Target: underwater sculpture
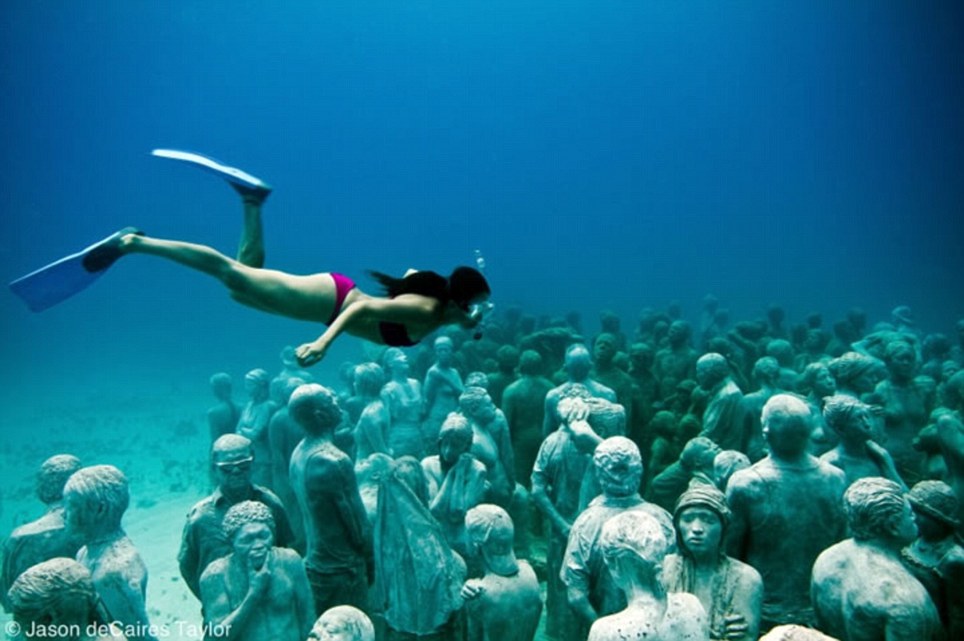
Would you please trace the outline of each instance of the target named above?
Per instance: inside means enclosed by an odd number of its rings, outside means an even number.
[[[3,543],[2,556],[2,572],[0,576],[0,602],[8,612],[7,591],[20,574],[29,567],[56,557],[74,557],[82,544],[76,535],[67,529],[64,518],[63,494],[64,486],[71,475],[82,467],[78,458],[69,454],[61,454],[50,457],[43,462],[36,476],[36,495],[46,507],[45,513],[40,517],[15,529]]]
[[[387,628],[387,641],[445,641],[454,637],[458,624],[457,613],[463,604],[459,594],[466,577],[466,563],[449,545],[441,528],[426,506],[427,491],[421,465],[412,457],[403,457],[395,461],[390,472],[384,475],[379,490],[379,499],[374,526],[374,551],[375,581],[372,592],[373,612],[379,614]]]
[[[235,641],[258,641],[269,638],[275,641],[304,641],[316,616],[302,558],[292,550],[274,546],[274,521],[271,510],[265,504],[255,501],[241,501],[227,510],[222,523],[224,535],[231,543],[231,553],[213,562],[204,571],[200,580],[201,598],[205,623],[212,631],[208,638],[226,636]],[[218,630],[226,631],[219,636]]]
[[[734,641],[741,639],[754,640],[758,635],[763,594],[762,578],[753,567],[725,555],[726,532],[731,514],[723,493],[711,486],[698,486],[688,490],[679,498],[674,511],[678,552],[666,557],[663,570],[663,581],[669,592],[687,592],[698,597],[707,615],[711,639]]]
[[[826,424],[823,414],[825,399],[836,394],[836,383],[826,363],[809,363],[802,371],[798,379],[796,391],[806,395],[806,401],[810,407],[813,424],[811,434],[811,453],[818,456],[832,449],[837,444],[837,438]]]
[[[605,440],[597,446],[593,455],[593,465],[602,491],[576,519],[571,528],[560,574],[566,586],[569,603],[585,631],[598,617],[622,610],[626,605],[624,593],[614,583],[605,565],[598,539],[603,525],[616,514],[629,511],[643,512],[654,518],[664,530],[664,537],[669,541],[673,540],[674,532],[671,516],[663,508],[643,500],[638,493],[643,472],[641,456],[637,446],[627,438],[616,436]]]
[[[548,574],[546,581],[546,632],[559,641],[574,639],[578,629],[573,613],[568,604],[567,589],[560,575],[562,561],[573,522],[580,513],[581,491],[594,450],[600,440],[594,433],[586,435],[585,431],[592,431],[590,426],[575,434],[571,424],[583,420],[575,409],[575,397],[568,397],[560,401],[558,408],[564,419],[557,430],[545,439],[539,449],[531,475],[532,498],[535,505],[544,517],[547,530],[546,562]]]
[[[381,398],[389,416],[388,446],[392,455],[397,458],[403,456],[414,456],[418,458],[423,455],[424,441],[421,429],[421,421],[423,409],[423,400],[421,384],[418,380],[409,376],[410,368],[407,355],[397,347],[387,349],[383,357],[384,367],[388,374],[389,379],[382,388]]]
[[[206,414],[210,437],[211,445],[223,434],[235,433],[240,415],[240,409],[232,398],[232,380],[229,374],[221,372],[210,376],[209,385],[217,403],[208,409]]]
[[[391,416],[381,396],[381,391],[385,383],[384,369],[376,363],[370,362],[357,365],[353,371],[353,386],[356,398],[360,403],[361,411],[353,431],[356,448],[356,460],[362,460],[375,453],[390,454],[389,435]]]
[[[352,460],[333,443],[334,431],[343,418],[333,391],[318,384],[306,384],[295,390],[288,403],[289,414],[304,429],[305,437],[292,454],[289,478],[305,519],[306,549],[305,565],[315,603],[315,612],[322,612],[337,605],[352,605],[365,611],[371,574],[373,570],[371,532],[365,508],[360,495]]]
[[[126,637],[114,634],[115,630],[107,627],[97,611],[98,596],[95,590],[90,571],[72,558],[56,557],[27,568],[14,582],[5,598],[9,598],[10,610],[24,638],[44,638],[55,635],[61,641],[126,641]],[[31,634],[35,626],[43,626],[39,629],[54,631],[55,634]]]
[[[689,488],[699,484],[716,486],[714,471],[715,458],[722,450],[713,440],[699,435],[687,441],[681,452],[679,459],[653,478],[645,494],[647,499],[667,510],[672,510],[678,498]]]
[[[730,376],[730,368],[725,358],[718,353],[709,353],[701,356],[696,363],[696,379],[701,389],[707,393],[708,397],[707,405],[702,417],[702,428],[699,435],[714,441],[723,449],[745,449],[746,441],[742,412],[743,394]]]
[[[626,423],[629,427],[634,424],[636,410],[634,392],[634,382],[627,372],[616,365],[615,361],[618,351],[618,341],[616,335],[605,332],[596,337],[593,347],[593,366],[592,379],[609,388],[615,393],[617,403],[623,406],[626,414]]]
[[[475,549],[474,555],[481,557],[485,573],[481,578],[471,579],[464,584],[460,595],[465,599],[466,641],[532,641],[538,626],[542,607],[539,585],[533,568],[525,561],[516,559],[513,548],[515,535],[513,523],[507,512],[496,505],[483,504],[470,509],[465,518],[465,527],[470,546]]]
[[[907,496],[913,511],[919,537],[904,549],[901,554],[903,563],[928,591],[936,607],[950,639],[964,638],[964,549],[955,538],[955,532],[960,523],[957,518],[959,503],[951,488],[945,482],[932,480],[916,483]]]
[[[506,418],[514,451],[515,473],[517,482],[527,485],[543,438],[542,429],[544,420],[546,395],[553,387],[552,383],[542,375],[543,359],[535,350],[525,350],[520,356],[520,378],[508,386],[503,394],[502,410]]]
[[[662,566],[671,544],[666,538],[665,529],[652,515],[637,511],[628,511],[614,516],[603,524],[599,537],[600,554],[605,564],[604,571],[610,575],[612,583],[623,593],[626,605],[615,612],[594,620],[588,636],[589,641],[625,641],[629,640],[668,641],[700,641],[709,639],[706,611],[693,594],[666,590],[662,578]]]
[[[823,411],[824,420],[828,426],[836,435],[839,442],[837,446],[820,457],[821,461],[832,465],[842,470],[845,474],[848,486],[858,479],[866,477],[884,477],[896,482],[906,489],[902,480],[888,451],[873,440],[872,407],[853,397],[844,395],[835,395],[826,399]]]
[[[236,430],[238,434],[250,440],[254,458],[251,473],[252,483],[271,488],[271,458],[269,440],[269,425],[272,416],[279,407],[270,397],[270,378],[266,371],[260,368],[249,371],[245,376],[245,389],[249,398],[241,411]]]
[[[843,641],[864,641],[892,639],[923,641],[937,640],[943,636],[937,611],[926,590],[901,563],[900,548],[914,540],[917,532],[910,506],[900,486],[891,481],[877,477],[859,479],[845,492],[844,499],[851,538],[834,545],[820,554],[813,566],[812,579],[812,596],[818,628]]]
[[[766,356],[758,359],[754,364],[751,376],[759,389],[743,396],[739,412],[742,418],[742,445],[739,449],[746,452],[752,461],[760,460],[765,456],[765,452],[762,433],[762,427],[760,419],[763,406],[775,394],[794,389],[793,386],[781,388],[780,383],[780,367],[778,362],[773,356]],[[704,424],[707,419],[704,415]]]
[[[194,505],[187,516],[182,535],[178,556],[180,574],[193,594],[200,599],[200,576],[210,563],[230,553],[232,543],[224,534],[222,523],[228,509],[238,503],[245,501],[257,501],[269,507],[273,516],[274,544],[281,547],[293,546],[294,537],[286,511],[280,499],[268,489],[252,483],[251,474],[253,454],[250,440],[237,434],[228,434],[219,438],[211,448],[210,458],[217,485],[214,492]]]
[[[614,391],[598,382],[591,379],[590,375],[592,370],[592,357],[587,347],[579,342],[566,348],[563,367],[568,381],[550,390],[545,398],[545,409],[543,429],[543,435],[547,436],[556,430],[562,420],[557,407],[561,399],[568,395],[569,388],[577,384],[583,389],[587,390],[590,396],[604,399],[616,403],[616,396]]]
[[[64,487],[65,518],[69,529],[78,534],[84,544],[77,555],[77,560],[91,572],[91,579],[108,621],[117,622],[134,633],[126,635],[132,639],[153,639],[145,601],[148,576],[147,569],[140,555],[122,528],[121,520],[129,505],[130,497],[127,479],[119,469],[110,465],[98,465],[80,469],[71,476]]]
[[[438,454],[422,459],[421,466],[426,478],[429,510],[438,521],[448,543],[458,552],[464,554],[468,548],[465,536],[465,516],[468,511],[483,501],[488,490],[486,467],[472,455],[473,431],[468,419],[460,414],[452,412],[443,423],[438,438]]]
[[[518,379],[518,371],[521,355],[519,350],[514,345],[501,345],[496,351],[495,357],[496,363],[496,371],[488,373],[488,384],[487,389],[497,407],[502,407],[503,395],[506,388]]]
[[[933,408],[933,395],[926,385],[915,378],[918,368],[917,352],[912,344],[904,339],[888,342],[884,351],[884,360],[889,374],[888,378],[878,383],[874,391],[875,401],[883,407],[883,424],[887,448],[902,477],[911,485],[922,478],[923,454],[913,448],[913,440],[926,425],[930,413]],[[928,379],[929,386],[934,382]]]
[[[668,335],[668,346],[657,351],[655,357],[654,372],[660,383],[660,398],[666,398],[671,395],[676,384],[682,380],[694,378],[696,373],[696,363],[699,355],[691,345],[692,327],[685,321],[677,320],[670,323]]]
[[[372,622],[365,613],[351,606],[337,606],[328,610],[317,619],[308,637],[308,641],[375,641],[375,632]]]
[[[306,366],[318,363],[342,332],[382,345],[412,346],[445,324],[456,324],[468,329],[478,328],[489,308],[486,304],[490,289],[485,277],[476,268],[459,266],[447,277],[428,271],[409,270],[402,278],[371,272],[384,288],[384,296],[371,296],[361,291],[353,280],[341,274],[324,272],[307,275],[295,275],[263,268],[265,257],[261,208],[272,189],[256,177],[203,156],[174,150],[155,150],[155,155],[196,164],[226,179],[241,196],[244,204],[244,227],[236,261],[210,247],[181,241],[152,238],[133,228],[125,228],[87,248],[14,281],[9,287],[34,311],[41,311],[70,297],[91,284],[121,257],[130,254],[147,254],[167,259],[220,280],[235,301],[258,310],[300,320],[323,323],[329,326],[319,338],[295,349],[299,365]]]
[[[504,414],[494,404],[486,391],[479,387],[467,387],[458,400],[462,414],[469,420],[473,435],[471,451],[474,457],[487,468],[488,493],[486,500],[508,509],[515,491],[514,464],[512,446],[507,423]]]
[[[449,414],[458,409],[458,398],[464,389],[462,378],[454,363],[455,348],[452,339],[448,336],[438,336],[433,343],[435,361],[427,370],[422,389],[424,400],[422,431],[427,443],[431,443],[436,440],[440,427]]]
[[[842,471],[818,460],[807,452],[811,427],[809,406],[798,397],[780,393],[772,397],[764,407],[762,415],[763,431],[769,450],[768,457],[730,476],[726,494],[733,516],[729,527],[728,554],[754,567],[762,576],[765,588],[761,624],[761,632],[780,624],[796,623],[804,625],[812,623],[812,610],[809,597],[810,567],[820,552],[845,537],[845,524],[841,500],[845,487],[845,477]]]
[[[284,378],[284,384],[278,392],[282,405],[272,416],[268,428],[268,437],[271,461],[271,489],[282,502],[293,536],[290,545],[279,543],[284,547],[291,547],[303,555],[305,551],[305,543],[304,520],[290,483],[289,470],[291,455],[304,435],[300,427],[291,417],[287,407],[287,403],[295,389],[307,382],[297,377]],[[276,514],[276,525],[279,518]]]

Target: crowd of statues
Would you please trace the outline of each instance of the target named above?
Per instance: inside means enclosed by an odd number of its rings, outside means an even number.
[[[642,313],[632,338],[623,333],[617,316],[603,312],[598,335],[585,335],[578,315],[536,321],[513,308],[489,323],[481,340],[456,332],[439,335],[424,348],[385,350],[371,361],[344,365],[340,380],[321,383],[297,366],[291,347],[283,350],[280,373],[256,369],[245,375],[246,402],[234,401],[230,375],[216,373],[209,382],[217,403],[209,410],[211,494],[194,505],[184,522],[178,563],[185,586],[197,600],[206,638],[275,639],[531,641],[544,621],[544,637],[555,641],[825,639],[844,641],[964,639],[964,423],[964,321],[958,321],[956,339],[920,332],[905,306],[871,329],[858,309],[827,330],[817,313],[788,328],[782,308],[770,307],[764,318],[733,324],[712,296],[706,298],[698,331],[683,319],[678,305]],[[120,523],[130,500],[125,474],[111,465],[86,466],[69,454],[56,454],[42,464],[36,490],[48,512],[12,532],[4,544],[1,593],[5,607],[21,625],[116,622],[122,625],[75,638],[159,638],[145,604],[147,568]]]

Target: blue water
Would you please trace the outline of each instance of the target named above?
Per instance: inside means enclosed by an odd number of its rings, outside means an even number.
[[[240,209],[232,192],[207,175],[148,156],[155,146],[201,150],[261,176],[276,187],[265,209],[269,265],[293,271],[339,270],[362,278],[364,269],[447,268],[485,252],[497,303],[555,315],[577,308],[591,324],[600,307],[615,309],[631,327],[640,308],[677,299],[694,319],[704,294],[715,293],[737,318],[755,317],[770,302],[784,303],[792,319],[819,309],[830,322],[851,305],[862,305],[877,320],[898,303],[912,305],[925,329],[947,332],[964,311],[960,214],[964,191],[962,11],[953,3],[853,3],[449,2],[67,2],[18,0],[4,4],[0,77],[3,145],[0,274],[10,279],[131,223],[154,235],[203,242],[233,254],[240,227]],[[30,315],[10,296],[0,296],[4,379],[18,385],[27,371],[53,375],[87,369],[148,373],[201,360],[241,367],[274,358],[279,345],[308,341],[319,330],[239,308],[203,277],[139,256],[116,268],[91,290],[42,315]]]

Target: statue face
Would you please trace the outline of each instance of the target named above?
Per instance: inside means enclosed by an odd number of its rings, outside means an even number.
[[[453,355],[453,347],[451,341],[440,341],[435,344],[434,350],[436,357],[439,363],[444,364],[450,363]]]
[[[309,641],[356,641],[349,627],[343,621],[336,619],[327,619],[321,618],[316,623],[308,637]]]
[[[899,522],[896,527],[895,537],[904,544],[910,544],[918,537],[918,529],[910,503],[905,499],[901,516]]]
[[[917,510],[913,510],[913,517],[920,537],[926,541],[933,541],[945,538],[949,530],[949,526],[946,525],[926,514]]]
[[[912,349],[908,348],[899,350],[890,360],[889,364],[891,371],[895,377],[902,378],[910,378],[913,374],[916,368],[916,356]]]
[[[872,436],[873,423],[870,411],[867,409],[860,409],[855,411],[847,425],[847,430],[850,435],[861,437],[865,439]]]
[[[235,554],[247,560],[247,564],[254,569],[260,569],[264,564],[273,544],[273,535],[269,526],[258,521],[241,526],[235,534],[232,544]]]
[[[471,444],[471,438],[466,439],[463,435],[457,432],[447,432],[440,437],[439,444],[439,455],[442,462],[451,465],[458,461],[459,457],[464,453],[469,451]]]
[[[253,457],[249,450],[236,450],[227,452],[219,452],[215,454],[215,460],[214,464],[219,485],[223,491],[235,491],[245,489],[250,486],[253,461]]]
[[[686,548],[695,556],[700,557],[709,554],[718,554],[722,537],[722,524],[718,515],[710,509],[698,506],[683,509],[678,519],[681,539]]]
[[[92,532],[97,521],[97,516],[88,501],[84,499],[81,495],[75,492],[70,492],[64,496],[64,516],[66,525],[69,530],[83,536],[89,535]]]
[[[836,384],[835,380],[827,368],[821,368],[817,373],[815,377],[813,386],[815,394],[820,397],[829,396],[833,395],[836,390]]]

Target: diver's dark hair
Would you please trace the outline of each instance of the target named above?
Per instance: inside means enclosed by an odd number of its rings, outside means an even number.
[[[367,272],[381,285],[386,296],[390,298],[409,293],[435,298],[446,305],[450,300],[466,310],[470,301],[479,296],[490,293],[489,285],[483,275],[474,268],[462,266],[455,269],[447,279],[434,271],[418,271],[400,279],[374,270]]]
[[[490,288],[483,274],[475,268],[464,266],[460,266],[453,271],[448,280],[448,289],[450,299],[463,309],[467,310],[470,301],[480,296],[490,294]]]

